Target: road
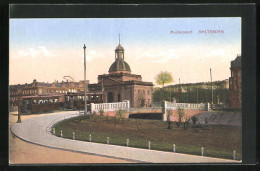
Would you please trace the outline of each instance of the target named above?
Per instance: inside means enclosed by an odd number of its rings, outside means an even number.
[[[95,155],[85,154],[77,152],[73,152],[65,150],[56,149],[34,144],[20,139],[9,131],[9,163],[12,164],[52,164],[69,163],[67,164],[74,163],[130,163],[130,161],[117,159],[113,158],[99,156]],[[11,112],[9,115],[9,124],[10,126],[17,121],[17,112]],[[39,115],[22,115],[22,122],[28,119],[42,116],[46,114]]]

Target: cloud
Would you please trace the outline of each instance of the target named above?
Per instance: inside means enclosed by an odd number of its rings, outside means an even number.
[[[137,55],[137,59],[141,59],[146,58],[148,60],[149,60],[154,63],[166,63],[171,60],[173,59],[175,60],[180,58],[180,55],[176,53],[176,50],[174,49],[165,49],[167,50],[162,50],[158,52],[159,51],[154,52],[156,51],[146,51],[142,54],[138,56]]]
[[[105,58],[105,55],[103,53],[95,51],[96,50],[91,50],[87,53],[86,54],[86,61],[92,61],[96,59]]]
[[[208,53],[204,56],[208,58],[217,57],[225,57],[226,54],[224,49],[220,48],[216,49],[213,49],[208,52]]]
[[[213,59],[217,60],[216,59],[220,62],[226,62],[230,61],[230,58],[231,60],[233,56],[231,51],[230,53],[230,50],[226,50],[222,48],[217,48],[215,49],[211,49],[206,52],[205,55],[202,56],[202,62],[205,62],[206,59]]]
[[[55,55],[49,51],[46,47],[42,46],[40,46],[36,48],[31,48],[24,50],[22,50],[18,51],[18,55],[21,56],[25,57],[29,57],[33,58],[45,56],[43,57],[48,57],[57,56]]]

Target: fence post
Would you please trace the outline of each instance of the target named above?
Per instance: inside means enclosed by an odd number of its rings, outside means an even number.
[[[73,140],[75,140],[75,133],[73,131]]]
[[[201,150],[201,156],[204,156],[204,147],[202,147]]]
[[[63,137],[63,134],[61,129],[61,137]]]
[[[129,145],[129,139],[127,139],[127,148]]]
[[[233,151],[233,160],[236,160],[236,151]]]
[[[90,143],[92,141],[92,137],[90,133],[89,138]]]
[[[174,143],[173,145],[173,151],[175,154],[176,151],[176,147]]]
[[[92,114],[95,109],[94,108],[95,104],[93,103],[91,103],[91,110],[90,108],[91,112]]]
[[[53,132],[52,130],[53,135],[55,135],[55,128],[53,128]]]
[[[211,104],[207,103],[207,111],[211,110],[210,109],[210,105]]]
[[[163,121],[167,121],[167,101],[163,101],[162,104],[163,120]]]
[[[149,144],[148,147],[150,151],[151,148],[151,142],[149,140]]]
[[[107,137],[107,144],[109,144],[109,137]]]

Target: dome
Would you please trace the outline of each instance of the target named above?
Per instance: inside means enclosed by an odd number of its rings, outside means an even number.
[[[131,72],[131,70],[129,64],[123,60],[117,60],[110,66],[109,71],[109,73],[114,72],[121,72],[119,71],[127,72]]]
[[[120,44],[116,47],[116,51],[124,51],[124,49]]]

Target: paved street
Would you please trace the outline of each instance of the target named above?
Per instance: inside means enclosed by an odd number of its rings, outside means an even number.
[[[43,145],[38,145],[22,140],[9,131],[9,163],[12,164],[54,164],[65,163],[69,164],[76,163],[92,164],[97,163],[133,163],[133,161],[124,160],[108,157],[106,157],[90,154],[76,152],[41,146]],[[9,112],[9,121],[10,125],[16,123],[17,119],[17,112]],[[46,114],[36,114],[32,115],[22,115],[22,121],[32,118],[41,116]],[[57,113],[48,114],[48,115],[57,114]]]
[[[218,162],[219,163],[233,163],[237,162],[237,161],[205,157],[190,155],[176,153],[170,152],[165,152],[153,150],[135,148],[119,146],[103,144],[66,139],[54,136],[48,131],[52,124],[63,119],[77,116],[79,112],[73,111],[69,112],[66,112],[55,114],[48,115],[48,114],[24,120],[20,123],[16,123],[11,126],[11,131],[17,136],[26,141],[30,142],[44,146],[59,149],[63,149],[75,152],[79,152],[89,154],[94,154],[99,156],[116,158],[117,159],[123,159],[129,161],[147,163],[145,162],[154,163],[214,163]]]

